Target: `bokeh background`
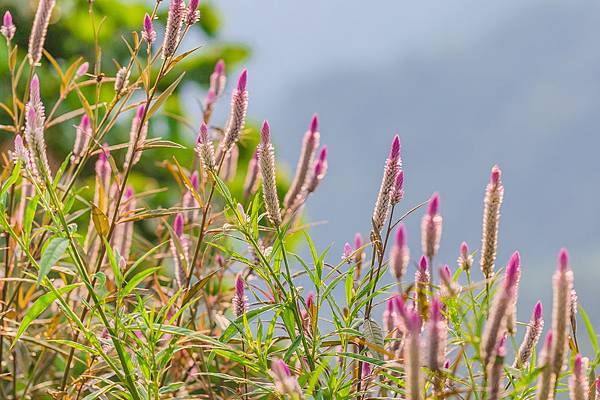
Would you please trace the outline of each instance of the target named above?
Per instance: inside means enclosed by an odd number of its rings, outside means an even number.
[[[455,264],[460,242],[464,240],[475,250],[480,244],[483,193],[492,165],[497,163],[504,171],[505,197],[500,228],[499,264],[503,265],[516,248],[521,252],[523,263],[519,320],[526,320],[537,298],[546,305],[545,318],[550,319],[551,278],[560,246],[570,249],[579,297],[597,327],[600,323],[597,289],[600,275],[600,167],[598,162],[600,115],[600,4],[583,0],[547,1],[530,0],[426,2],[397,0],[361,1],[204,0],[201,24],[191,35],[184,47],[204,46],[181,67],[187,70],[188,82],[167,105],[167,111],[189,115],[189,129],[165,117],[152,122],[151,132],[192,146],[210,69],[219,57],[226,58],[231,85],[243,65],[249,69],[250,115],[254,121],[269,119],[282,171],[293,172],[303,134],[314,111],[320,115],[322,143],[329,145],[329,174],[307,208],[308,219],[327,222],[310,229],[320,249],[332,244],[331,257],[336,260],[357,231],[367,235],[382,169],[393,135],[398,132],[402,140],[406,182],[405,211],[428,198],[433,191],[440,191],[444,224],[439,263]],[[63,63],[62,55],[79,53],[86,58],[92,57],[86,0],[60,0],[55,18],[64,20],[50,26],[47,48]],[[103,30],[104,70],[115,72],[114,60],[122,63],[128,54],[118,36],[140,29],[145,1],[97,0],[95,5],[109,18]],[[138,188],[151,189],[172,181],[172,177],[155,163],[170,156],[156,152],[144,158],[132,180]],[[25,42],[36,1],[0,0],[0,9],[12,8],[19,41]],[[75,130],[70,126],[47,133],[57,160],[66,155]],[[420,210],[406,220],[413,257],[420,256]],[[124,119],[111,135],[112,144],[127,140],[128,120]],[[159,205],[174,204],[177,191],[157,195]],[[242,149],[242,163],[251,152],[257,137],[247,139]],[[215,119],[222,122],[229,107],[226,100],[218,106]],[[4,50],[0,54],[0,74],[6,74]],[[6,146],[8,136],[2,134],[0,145]],[[180,160],[190,159],[190,152],[180,154]],[[50,66],[42,74],[53,75]],[[7,83],[0,80],[0,93]]]
[[[504,265],[515,248],[521,252],[523,263],[519,319],[526,320],[537,298],[546,305],[545,318],[550,319],[552,275],[560,246],[570,249],[578,295],[596,327],[600,322],[598,287],[600,275],[600,134],[600,4],[587,1],[455,1],[449,2],[308,0],[300,2],[269,0],[252,1],[224,0],[217,4],[224,17],[223,37],[246,42],[253,52],[246,64],[250,72],[251,116],[270,119],[279,157],[293,170],[301,137],[313,112],[318,112],[322,121],[321,140],[329,145],[330,162],[328,176],[308,207],[309,219],[328,222],[311,230],[319,246],[333,245],[333,252],[340,252],[356,231],[369,232],[370,215],[380,181],[382,166],[394,133],[401,135],[406,181],[406,196],[402,206],[407,209],[428,198],[433,191],[440,191],[444,226],[439,261],[454,264],[462,239],[475,249],[480,246],[483,191],[493,164],[497,163],[504,172],[505,198],[500,226],[498,263]],[[421,211],[407,220],[409,240],[414,257],[420,253],[419,230]]]

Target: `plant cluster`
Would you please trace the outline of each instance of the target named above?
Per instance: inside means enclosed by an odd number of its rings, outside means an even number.
[[[498,231],[504,192],[501,170],[495,165],[485,190],[480,255],[461,244],[454,273],[448,264],[435,269],[443,225],[439,194],[399,215],[405,191],[400,139],[394,136],[375,202],[368,239],[359,234],[344,246],[342,257],[318,250],[301,218],[303,208],[325,178],[328,166],[326,146],[322,146],[318,118],[314,115],[302,139],[296,171],[289,186],[279,178],[270,124],[265,120],[258,135],[246,126],[249,87],[246,69],[228,91],[225,62],[219,60],[211,73],[194,148],[155,136],[153,130],[185,74],[177,67],[200,48],[181,52],[181,42],[201,17],[198,0],[170,0],[162,34],[157,34],[160,0],[145,16],[126,43],[128,58],[112,71],[103,69],[95,2],[89,1],[89,16],[96,40],[92,58],[63,65],[43,48],[56,0],[40,0],[29,34],[26,54],[13,42],[17,28],[9,11],[5,12],[0,31],[6,42],[9,93],[0,107],[8,121],[0,126],[12,139],[11,151],[4,153],[0,190],[0,224],[3,241],[0,310],[0,398],[79,399],[259,398],[322,399],[344,398],[467,399],[551,399],[567,392],[573,400],[600,399],[594,373],[600,354],[594,329],[578,303],[567,252],[561,249],[553,282],[552,324],[544,333],[543,305],[538,301],[528,322],[517,321],[517,303],[521,271],[521,256],[515,251],[503,270],[497,266]],[[157,150],[174,152],[162,165],[170,171],[180,192],[176,202],[165,207],[154,206],[151,199],[160,193],[130,179],[143,158],[151,158]],[[69,152],[57,168],[49,161],[46,140],[50,127],[73,125]],[[411,258],[404,221],[423,208],[420,252]],[[590,358],[581,356],[577,339],[578,309],[595,354]],[[119,144],[111,133],[122,119],[130,122],[128,141]],[[213,120],[213,110],[230,97],[229,115],[225,123]],[[44,91],[49,79],[58,80],[60,95],[53,99]],[[82,173],[93,168],[92,191],[88,191]],[[471,280],[476,257],[484,278],[480,281]],[[238,157],[257,141],[245,166]],[[298,241],[308,248],[308,258],[295,252]],[[231,191],[231,182],[243,178],[242,190]],[[61,113],[66,99],[80,106]],[[181,162],[174,154],[191,153],[190,162]],[[375,314],[379,304],[384,307],[382,324]],[[412,260],[417,267],[413,278],[408,275]],[[168,114],[177,122],[185,116]]]

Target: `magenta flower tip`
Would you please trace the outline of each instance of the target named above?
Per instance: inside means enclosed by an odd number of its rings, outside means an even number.
[[[546,335],[544,347],[547,348],[551,348],[552,346],[553,338],[553,334],[552,330],[549,330]]]
[[[558,266],[560,271],[564,272],[568,270],[569,268],[569,257],[568,252],[566,248],[562,248],[560,251],[558,258]]]
[[[386,311],[390,313],[392,313],[394,310],[394,298],[392,297],[393,298],[389,298],[386,303]]]
[[[30,85],[30,99],[39,99],[40,95],[40,87],[39,78],[37,74],[34,74],[31,80]]]
[[[598,377],[595,382],[596,391],[599,392],[600,390],[600,377]]]
[[[507,356],[506,355],[506,334],[504,334],[500,339],[497,345],[496,351],[498,356],[503,357]]]
[[[428,210],[428,214],[433,217],[434,216],[438,214],[439,208],[439,195],[436,191],[431,197],[429,201]]]
[[[535,304],[534,309],[534,318],[535,320],[539,320],[542,316],[542,314],[543,310],[541,301],[539,301]]]
[[[395,135],[391,146],[389,157],[390,159],[394,160],[398,159],[400,155],[401,145],[400,140],[398,135]]]
[[[443,270],[445,275],[449,278],[453,277],[452,276],[452,272],[449,266],[447,264],[443,266],[442,270]]]
[[[140,120],[144,117],[145,107],[144,105],[140,105],[137,110],[136,114],[136,118],[139,120]]]
[[[236,292],[236,294],[240,299],[244,297],[244,282],[243,277],[241,273],[238,273],[236,276],[235,286]]]
[[[322,162],[322,163],[326,161],[327,155],[327,146],[323,146],[321,150],[320,151],[318,158],[318,161]]]
[[[575,356],[573,369],[575,374],[581,374],[583,365],[583,362],[581,354],[578,354]]]
[[[500,181],[501,176],[501,172],[500,168],[496,165],[495,164],[492,168],[490,178],[490,183],[494,185],[497,185]]]
[[[13,21],[12,14],[9,12],[11,11],[6,11],[3,18],[3,25],[7,27],[11,27],[13,25]]]
[[[358,232],[357,232],[354,237],[354,243],[355,249],[358,249],[362,247],[364,243],[363,244],[363,239],[360,233]]]
[[[406,232],[404,224],[401,223],[398,228],[396,233],[395,240],[396,245],[400,248],[404,247],[406,243]]]
[[[175,218],[175,220],[173,226],[173,230],[174,230],[177,237],[181,238],[183,234],[184,226],[184,217],[182,213],[178,213]]]
[[[191,184],[195,191],[196,190],[197,192],[199,185],[199,176],[197,171],[194,171],[191,176],[190,179]]]
[[[518,274],[520,269],[520,253],[516,250],[511,257],[508,264],[506,268],[506,275],[507,283],[511,285],[511,286],[515,283],[518,278]]]
[[[352,246],[348,243],[347,242],[344,244],[343,253],[343,258],[348,258],[352,255],[353,251],[353,250]]]
[[[310,132],[314,134],[315,133],[318,131],[318,115],[315,113],[312,118],[311,120],[310,127]]]
[[[84,62],[78,68],[76,73],[77,77],[80,77],[84,75],[88,72],[89,67],[89,63],[88,62]]]
[[[267,120],[266,119],[263,123],[261,130],[261,141],[263,145],[266,145],[270,143],[270,126]]]
[[[395,189],[397,190],[401,190],[403,189],[404,177],[404,171],[402,170],[400,170],[396,176],[395,183]]]
[[[460,246],[460,253],[462,257],[466,259],[468,257],[469,253],[469,249],[467,243],[463,241]]]
[[[153,30],[153,26],[151,17],[146,13],[144,17],[144,29],[148,32],[152,31]]]
[[[132,187],[131,186],[127,186],[125,191],[124,196],[125,199],[129,199],[133,196],[134,192]]]
[[[23,146],[23,140],[21,136],[22,135],[17,134],[14,139],[15,149],[20,147]]]
[[[315,296],[313,292],[311,292],[307,295],[306,300],[306,305],[309,311],[311,309],[314,303]]]
[[[428,269],[428,262],[426,257],[424,256],[422,256],[419,263],[418,269],[422,272],[426,272]]]
[[[247,71],[248,70],[244,69],[241,74],[238,81],[237,90],[241,92],[243,92],[246,90],[247,80]]]
[[[199,0],[190,0],[189,5],[189,11],[196,11],[199,5]]]
[[[221,75],[224,73],[225,67],[225,63],[223,59],[219,59],[215,65],[214,69],[214,73],[217,75]]]

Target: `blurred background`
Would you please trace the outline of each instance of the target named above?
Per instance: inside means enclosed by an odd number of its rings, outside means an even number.
[[[192,145],[208,76],[217,58],[226,58],[230,89],[242,65],[249,69],[250,117],[256,122],[269,118],[282,172],[293,173],[302,137],[314,111],[321,117],[321,142],[328,145],[330,158],[328,176],[309,203],[307,214],[310,221],[326,221],[310,230],[320,250],[332,244],[330,260],[338,259],[345,241],[351,241],[356,231],[368,236],[371,212],[380,182],[383,165],[394,133],[401,135],[407,194],[400,207],[406,211],[439,190],[444,223],[439,262],[455,266],[460,241],[466,240],[473,250],[480,247],[483,194],[491,167],[497,163],[503,170],[505,196],[500,227],[498,264],[503,266],[516,248],[521,252],[523,264],[518,320],[527,320],[537,298],[544,302],[546,320],[550,319],[551,279],[560,246],[569,248],[579,297],[597,327],[600,321],[596,288],[600,272],[600,167],[598,162],[600,103],[600,4],[576,0],[547,2],[530,0],[485,2],[460,0],[445,2],[307,0],[300,2],[271,0],[203,2],[201,25],[190,37],[185,47],[204,46],[183,65],[189,81],[167,105],[168,111],[190,115],[190,130],[167,118],[153,122],[150,133]],[[102,39],[106,71],[116,71],[112,59],[123,62],[127,53],[118,36],[140,28],[145,7],[141,1],[96,0],[96,6],[109,16]],[[51,26],[48,45],[55,56],[81,51],[82,57],[91,58],[86,1],[60,0],[60,16],[69,23]],[[151,157],[144,156],[138,177],[152,169],[151,182],[137,181],[137,185],[151,188],[172,180],[168,173],[155,167],[156,160],[167,158],[157,152]],[[0,0],[1,8],[16,7],[15,21],[24,42],[35,1]],[[413,258],[420,256],[420,220],[423,209],[406,219]],[[73,137],[74,129],[69,126],[49,139],[60,149],[62,137]],[[129,121],[123,121],[112,137],[126,141]],[[227,98],[217,108],[215,120],[222,123],[229,107]],[[242,146],[242,164],[253,150],[254,136]],[[174,201],[163,192],[156,200],[165,207]],[[0,65],[6,65],[2,51]]]

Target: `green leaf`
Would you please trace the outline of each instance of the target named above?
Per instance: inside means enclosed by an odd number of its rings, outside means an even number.
[[[145,119],[147,121],[161,106],[170,96],[177,87],[180,82],[185,74],[185,72],[180,74],[178,78],[163,92],[160,95],[156,100],[148,112]]]
[[[380,348],[384,348],[384,339],[382,330],[379,326],[374,320],[370,319],[365,319],[363,323],[363,333],[367,342],[371,343],[375,345]],[[382,354],[376,350],[372,352],[379,359],[383,359]]]
[[[57,237],[52,239],[51,239],[44,252],[39,263],[40,269],[38,275],[37,284],[38,286],[47,275],[52,267],[64,254],[68,245],[68,240],[64,238]]]
[[[240,316],[228,326],[219,339],[219,341],[224,343],[229,341],[238,332],[243,329],[239,326],[243,321],[244,316]],[[269,305],[248,311],[245,316],[249,322],[261,314],[274,308],[280,305]]]
[[[595,354],[598,354],[599,350],[597,335],[589,318],[587,314],[581,306],[579,306],[579,309],[583,320],[592,346]]]
[[[11,347],[14,347],[17,341],[26,330],[30,324],[52,304],[57,298],[57,296],[67,293],[81,285],[79,284],[72,284],[47,293],[41,296],[33,303],[24,316],[18,329]]]
[[[18,179],[20,174],[21,166],[21,160],[19,159],[17,163],[13,169],[11,176],[4,182],[0,191],[0,195],[4,194]]]
[[[160,269],[160,267],[153,267],[146,270],[141,271],[132,277],[127,283],[125,287],[119,294],[121,298],[126,296],[141,282],[148,276],[152,274],[156,271]]]

